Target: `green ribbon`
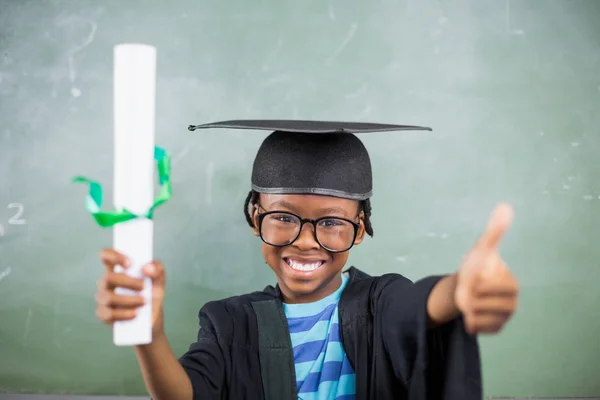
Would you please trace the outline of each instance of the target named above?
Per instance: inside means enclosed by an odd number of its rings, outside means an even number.
[[[155,147],[154,152],[154,158],[157,162],[158,175],[160,188],[153,204],[146,214],[140,215],[135,214],[125,209],[120,209],[113,211],[102,211],[103,195],[102,186],[97,182],[82,176],[76,176],[71,180],[75,183],[85,183],[89,184],[89,192],[86,198],[85,206],[97,222],[102,227],[111,227],[119,223],[139,218],[152,219],[154,211],[156,208],[170,199],[172,195],[172,191],[170,177],[170,157],[166,151],[159,147]]]

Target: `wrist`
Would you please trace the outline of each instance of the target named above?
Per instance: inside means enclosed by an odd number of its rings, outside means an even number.
[[[136,353],[143,356],[145,355],[149,355],[153,353],[158,349],[164,347],[164,344],[168,343],[166,335],[163,329],[158,330],[153,330],[152,336],[152,340],[150,343],[138,345],[135,346]]]
[[[166,333],[163,326],[161,324],[161,326],[154,329],[153,328],[152,336],[152,340],[161,340],[166,339]]]
[[[434,327],[442,325],[455,319],[461,314],[455,300],[455,295],[458,279],[458,274],[454,273],[443,278],[435,285],[430,294],[428,299],[427,306],[430,327]]]

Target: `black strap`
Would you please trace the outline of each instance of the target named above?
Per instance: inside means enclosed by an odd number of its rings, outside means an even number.
[[[289,330],[281,302],[274,299],[252,303],[257,319],[259,338],[259,355],[264,396],[264,400],[297,400],[297,391],[295,371],[291,341]]]

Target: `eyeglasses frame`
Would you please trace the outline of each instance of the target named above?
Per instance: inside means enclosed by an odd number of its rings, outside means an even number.
[[[265,211],[267,212],[257,214],[258,222],[258,229],[261,240],[267,244],[276,247],[283,247],[291,245],[300,237],[303,227],[305,223],[311,223],[313,226],[313,236],[316,242],[324,249],[332,253],[341,253],[350,250],[354,245],[360,226],[360,224],[349,219],[337,216],[325,216],[315,219],[309,219],[303,218],[293,212],[277,210]],[[295,238],[288,243],[281,245],[277,245],[267,242],[264,238],[262,232],[262,224],[265,217],[273,214],[287,214],[296,217],[300,222],[300,228]],[[354,228],[354,233],[353,238],[349,247],[343,250],[332,250],[322,244],[319,240],[316,233],[317,225],[320,221],[327,219],[338,219],[350,223]]]

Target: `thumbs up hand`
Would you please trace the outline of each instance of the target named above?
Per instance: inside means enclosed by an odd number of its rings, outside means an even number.
[[[499,253],[499,247],[500,241],[512,222],[513,214],[512,208],[505,204],[500,204],[494,211],[491,216],[486,229],[473,248],[465,257],[458,273],[454,299],[458,309],[462,312],[466,330],[471,334],[484,333],[498,333],[509,319],[517,308],[518,282],[502,259]]]

